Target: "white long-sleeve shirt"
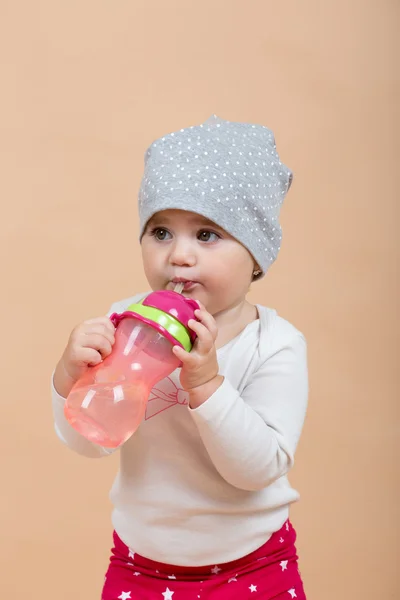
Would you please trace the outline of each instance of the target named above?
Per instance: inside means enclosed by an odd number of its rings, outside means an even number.
[[[218,350],[218,361],[224,380],[221,386],[206,402],[196,409],[188,408],[188,395],[180,386],[178,370],[155,386],[148,400],[146,416],[138,430],[120,449],[120,467],[110,493],[113,509],[112,523],[120,538],[135,552],[153,560],[173,565],[194,566],[223,563],[242,557],[263,545],[275,531],[280,529],[288,516],[290,504],[299,498],[298,492],[291,487],[286,476],[292,466],[306,411],[308,391],[307,355],[305,339],[300,332],[271,309],[258,305],[259,319],[251,323],[234,339]],[[52,398],[56,432],[59,438],[73,450],[88,457],[105,456],[111,452],[89,442],[74,430],[65,419],[63,411],[65,401],[52,386]],[[141,294],[113,304],[109,313],[121,312],[146,294]]]

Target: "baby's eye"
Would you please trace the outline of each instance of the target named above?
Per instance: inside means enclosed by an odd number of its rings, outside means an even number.
[[[220,237],[220,236],[214,232],[207,230],[201,230],[203,231],[199,232],[198,237],[199,240],[204,242],[208,242],[212,241],[213,242],[221,238]]]
[[[165,241],[170,234],[168,231],[168,230],[161,228],[156,228],[152,231],[152,234],[157,240],[161,241]]]

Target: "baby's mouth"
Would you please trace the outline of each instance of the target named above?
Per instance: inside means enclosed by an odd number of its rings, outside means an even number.
[[[187,292],[191,290],[197,285],[199,285],[200,284],[196,281],[182,278],[174,278],[170,283],[174,290],[178,285],[181,289],[183,285],[183,291]]]

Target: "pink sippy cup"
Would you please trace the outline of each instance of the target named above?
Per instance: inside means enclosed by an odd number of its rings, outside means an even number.
[[[171,350],[174,345],[179,345],[187,351],[191,350],[196,337],[195,333],[188,328],[188,320],[195,319],[194,313],[199,307],[196,301],[189,299],[174,291],[158,291],[150,294],[141,302],[130,305],[126,311],[121,314],[114,313],[110,318],[116,327],[115,342],[112,352],[103,362],[94,367],[88,367],[72,389],[65,403],[64,413],[69,423],[80,433],[89,440],[104,447],[115,448],[124,443],[138,428],[145,414],[147,402],[151,390],[157,382],[171,374],[181,363]]]

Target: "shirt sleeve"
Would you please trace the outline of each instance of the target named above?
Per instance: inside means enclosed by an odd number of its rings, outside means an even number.
[[[241,489],[251,491],[261,490],[288,472],[294,464],[294,454],[301,434],[306,412],[308,397],[308,378],[306,342],[302,334],[298,333],[291,342],[263,362],[251,378],[241,394],[232,386],[227,378],[210,398],[197,409],[189,409],[213,464],[224,479],[232,485]]]

